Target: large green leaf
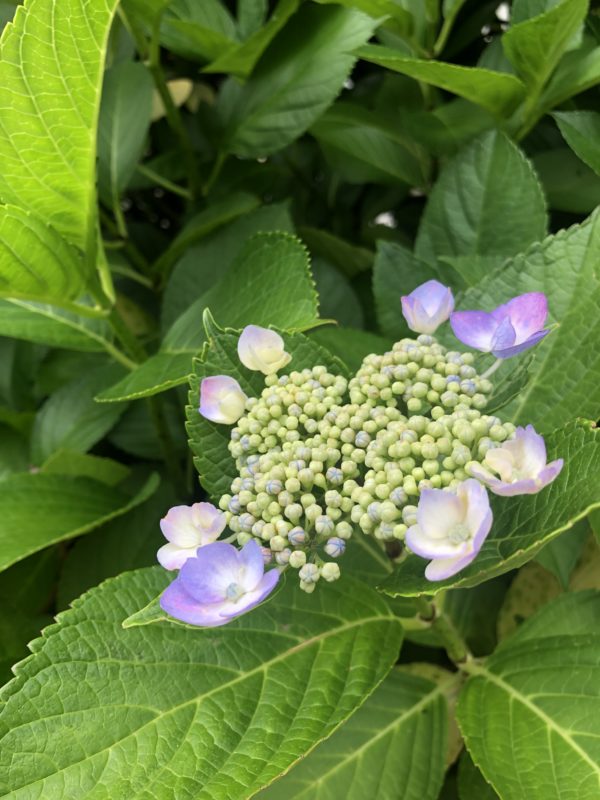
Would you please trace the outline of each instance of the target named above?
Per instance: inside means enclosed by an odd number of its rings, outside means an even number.
[[[528,384],[516,399],[504,409],[503,415],[520,424],[532,423],[538,430],[547,431],[564,424],[576,416],[594,419],[600,417],[600,402],[595,375],[600,358],[600,215],[596,213],[582,224],[560,232],[515,258],[511,263],[488,276],[477,286],[465,292],[461,302],[461,307],[491,309],[522,292],[541,291],[547,293],[551,322],[560,322],[560,327],[536,347]]]
[[[200,359],[193,359],[193,373],[190,377],[189,405],[187,409],[187,427],[190,447],[194,455],[194,463],[199,473],[202,486],[216,500],[229,491],[233,480],[238,473],[228,447],[230,439],[230,426],[214,423],[199,414],[200,385],[203,378],[215,375],[228,375],[235,378],[248,396],[258,397],[265,385],[263,373],[249,370],[241,364],[237,352],[239,332],[219,329],[210,315],[206,313],[205,322],[208,344]],[[307,337],[299,334],[283,334],[286,351],[292,355],[292,360],[282,373],[307,368],[322,364],[333,370],[337,375],[343,370],[342,365],[326,351]]]
[[[119,196],[128,183],[141,156],[150,123],[152,107],[153,83],[150,73],[141,62],[123,62],[109,69],[105,74],[98,127],[98,182],[100,195],[105,202],[114,207],[118,202]]]
[[[415,247],[416,256],[432,266],[448,271],[447,260],[451,263],[467,285],[473,285],[507,257],[515,255],[545,236],[547,223],[544,196],[536,175],[520,150],[503,133],[491,132],[485,134],[460,151],[444,169],[431,194],[422,218]]]
[[[14,475],[3,482],[0,497],[0,571],[33,553],[57,542],[69,539],[86,532],[132,508],[146,499],[156,488],[158,480],[154,474],[134,497],[130,497],[120,490],[87,478],[71,478],[66,476],[41,473]]]
[[[399,133],[397,123],[381,113],[351,103],[337,103],[322,115],[312,127],[310,132],[326,149],[332,147],[373,168],[380,173],[384,181],[394,183],[401,180],[413,186],[423,186],[427,179],[428,161],[424,153],[415,144]]]
[[[565,211],[585,215],[593,212],[600,203],[600,177],[570,149],[566,146],[544,151],[534,155],[533,160],[534,167],[542,183],[549,207],[554,210]]]
[[[0,54],[0,162],[2,166],[0,181],[0,200],[32,211],[75,245],[90,251],[94,244],[96,223],[95,190],[96,129],[107,39],[117,0],[103,0],[92,5],[83,0],[29,0],[25,6],[18,6],[13,24],[7,26],[2,36]]]
[[[36,216],[15,206],[0,206],[0,296],[20,299],[41,301],[50,300],[63,304],[78,297],[83,289],[85,280],[83,262],[79,253]]]
[[[297,10],[300,0],[280,0],[267,22],[256,30],[244,41],[229,48],[202,70],[209,73],[225,72],[233,74],[242,78],[248,77],[262,54],[293,13]],[[240,10],[244,9],[248,3],[240,5]]]
[[[493,497],[492,504],[494,519],[492,529],[476,559],[460,573],[445,580],[433,583],[424,578],[425,560],[413,555],[398,565],[393,575],[381,584],[381,590],[393,596],[408,596],[433,593],[439,589],[453,587],[468,588],[526,563],[547,543],[568,529],[592,510],[600,506],[600,484],[589,477],[600,475],[600,433],[589,424],[572,424],[547,437],[548,461],[560,457],[565,461],[562,471],[551,485],[535,495],[506,498]]]
[[[174,324],[166,334],[160,352],[148,360],[121,381],[99,395],[101,401],[119,401],[151,395],[185,382],[191,371],[191,358],[199,353],[205,340],[204,331],[201,322],[203,310],[207,307],[223,324],[240,328],[248,324],[272,325],[289,330],[303,330],[315,325],[318,312],[318,300],[310,273],[308,254],[298,239],[286,233],[256,234],[247,242],[221,280],[200,296]]]
[[[359,12],[343,8],[306,4],[293,17],[268,48],[248,81],[242,88],[230,82],[225,93],[221,95],[220,109],[224,122],[223,150],[242,156],[260,157],[281,149],[303,133],[334,100],[351,70],[355,60],[351,52],[366,42],[374,30],[375,22]]]
[[[235,45],[237,38],[237,34],[235,22],[226,7],[218,0],[204,0],[200,3],[189,0],[172,0],[161,20],[161,43],[170,50],[187,58],[203,60],[212,60]]]
[[[436,61],[410,58],[393,49],[376,45],[366,45],[355,52],[361,59],[374,63],[453,93],[481,106],[493,114],[499,116],[506,116],[511,113],[524,96],[525,86],[514,76],[477,67],[468,67]]]
[[[504,800],[561,800],[571,796],[581,800],[595,800],[600,792],[600,743],[597,712],[600,705],[600,636],[596,633],[600,604],[600,593],[585,592],[562,598],[547,606],[493,654],[485,664],[469,666],[470,677],[460,696],[457,713],[460,727],[474,761]],[[560,622],[556,620],[553,611],[558,611]],[[578,611],[577,604],[584,607],[581,615]]]
[[[447,713],[445,692],[460,679],[450,673],[446,682],[437,684],[423,678],[395,669],[357,712],[329,739],[321,744],[286,775],[257,795],[258,800],[338,800],[342,797],[351,800],[390,800],[395,797],[404,800],[436,800],[443,780],[447,731]]]
[[[108,405],[95,402],[94,397],[104,387],[123,375],[125,371],[120,365],[110,364],[89,371],[63,386],[49,397],[37,414],[32,433],[31,454],[33,462],[39,465],[57,450],[66,448],[77,452],[84,453],[100,440],[115,424],[125,409],[123,405]]]
[[[540,105],[545,109],[553,108],[571,97],[592,87],[600,82],[600,47],[594,37],[584,37],[581,47],[566,53],[556,69],[541,97]]]
[[[106,320],[87,318],[51,305],[24,301],[12,301],[0,300],[0,335],[52,346],[84,351],[95,352],[113,348],[112,335]]]
[[[589,4],[589,0],[564,0],[543,13],[512,25],[502,38],[502,44],[506,55],[524,81],[534,90],[538,90],[544,85],[561,58],[573,36],[581,25],[586,15]]]
[[[401,308],[401,297],[410,293],[419,285],[431,279],[439,279],[439,273],[431,266],[421,261],[406,246],[388,241],[378,241],[373,271],[373,290],[379,328],[385,335],[397,340],[405,336],[412,335],[404,319]]]
[[[16,668],[17,675],[0,697],[5,704],[0,718],[2,744],[0,792],[10,790],[14,800],[29,798],[33,788],[43,797],[95,800],[122,795],[130,800],[186,795],[214,800],[243,800],[265,786],[344,722],[380,682],[396,660],[402,637],[402,627],[379,596],[365,585],[347,578],[321,588],[310,598],[292,581],[264,606],[217,630],[196,630],[167,622],[122,629],[121,622],[163,590],[170,577],[157,567],[123,575],[86,594],[33,644],[34,654]],[[36,703],[25,700],[36,687]]]
[[[459,761],[458,776],[458,792],[459,800],[499,800],[498,796],[492,787],[485,779],[478,768],[475,765],[467,750],[464,750]]]
[[[600,175],[600,113],[592,111],[575,111],[565,112],[555,112],[553,115],[566,141],[579,157]]]

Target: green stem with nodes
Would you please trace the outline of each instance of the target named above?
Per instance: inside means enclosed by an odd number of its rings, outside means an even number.
[[[188,200],[192,198],[191,193],[186,189],[173,182],[146,166],[140,164],[136,167],[136,171],[167,191],[182,197]]]
[[[419,616],[424,622],[429,623],[431,627],[438,635],[442,641],[450,659],[459,667],[470,661],[473,657],[464,640],[448,616],[436,606],[435,601],[431,601],[422,596],[417,596],[415,600]]]

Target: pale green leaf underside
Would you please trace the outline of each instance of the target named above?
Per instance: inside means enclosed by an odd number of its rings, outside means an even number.
[[[185,382],[192,371],[191,358],[199,353],[205,341],[205,336],[201,321],[204,309],[208,307],[221,324],[237,328],[250,324],[266,326],[270,325],[290,330],[302,330],[315,326],[318,314],[318,299],[310,271],[308,253],[300,241],[292,235],[284,233],[260,233],[249,239],[221,280],[207,291],[180,316],[166,334],[161,350],[122,380],[99,395],[100,401],[119,401],[148,396]]]
[[[395,797],[404,800],[436,800],[443,778],[446,743],[446,725],[447,711],[444,690],[457,679],[451,676],[447,684],[437,684],[399,670],[393,670],[384,682],[355,714],[329,739],[321,744],[286,775],[256,796],[258,800],[388,800]]]
[[[84,249],[93,228],[95,216],[95,138],[106,43],[117,0],[27,0],[26,4],[17,8],[14,22],[6,27],[0,43],[0,200],[34,212],[68,240]]]
[[[588,424],[572,424],[546,437],[548,461],[561,457],[565,462],[561,473],[550,486],[535,495],[505,498],[494,497],[492,501],[494,519],[491,531],[476,559],[458,574],[443,581],[431,582],[424,577],[426,560],[412,555],[399,565],[393,575],[381,584],[382,591],[391,595],[409,596],[436,592],[444,587],[468,588],[530,561],[542,546],[573,526],[575,522],[600,505],[600,483],[590,477],[600,475],[600,433]]]
[[[544,195],[536,175],[521,151],[503,133],[491,132],[482,135],[459,152],[443,171],[432,192],[422,217],[415,246],[415,256],[433,267],[438,266],[443,275],[456,270],[466,285],[474,285],[507,257],[516,255],[546,235],[547,220]],[[448,262],[454,258],[461,260],[449,269]],[[462,304],[465,309],[477,307]]]
[[[39,473],[14,475],[3,482],[0,494],[0,571],[38,551],[57,542],[74,538],[127,511],[145,500],[156,488],[158,479],[154,474],[134,497],[130,497],[120,490],[87,478],[76,478],[52,474]]]
[[[188,796],[200,800],[244,800],[274,779],[345,720],[384,677],[396,659],[402,636],[402,628],[381,599],[365,585],[345,579],[309,597],[292,581],[270,603],[217,630],[193,630],[168,623],[123,629],[120,622],[163,589],[170,577],[159,567],[122,575],[85,595],[32,645],[34,654],[16,668],[17,678],[4,688],[0,732],[2,738],[0,791],[12,788],[11,799],[67,797],[71,800],[106,800],[120,796],[133,800],[163,800]],[[25,700],[33,691],[37,696],[34,704]]]
[[[552,115],[556,121],[564,138],[577,155],[598,174],[600,174],[600,113],[592,111],[565,111],[556,112]]]
[[[524,97],[525,87],[516,76],[475,67],[467,67],[436,61],[409,58],[390,48],[374,45],[367,45],[357,50],[356,55],[362,59],[374,63],[453,93],[481,106],[494,114],[502,116],[509,114]]]
[[[561,326],[534,349],[534,362],[530,368],[531,378],[526,388],[503,412],[503,416],[519,424],[531,423],[542,433],[564,424],[576,416],[595,419],[600,415],[600,394],[597,390],[597,375],[600,364],[600,215],[596,213],[583,223],[548,238],[491,275],[464,294],[460,307],[491,309],[520,293],[536,291],[546,293],[549,305],[549,323],[558,322]]]
[[[577,603],[592,604],[596,621],[600,612],[600,593],[574,595],[569,604],[575,617],[571,629],[555,631],[551,612],[554,604],[543,609],[544,624],[539,627],[535,617],[523,627],[527,633],[528,624],[536,625],[536,635],[511,638],[483,665],[469,669],[472,674],[459,699],[458,720],[469,750],[476,763],[504,800],[563,800],[570,797],[579,800],[594,800],[600,795],[600,731],[598,725],[600,706],[600,637],[589,627],[583,632],[577,618]],[[561,609],[563,597],[555,602]]]

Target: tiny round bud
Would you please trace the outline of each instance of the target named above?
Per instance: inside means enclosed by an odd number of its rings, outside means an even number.
[[[286,565],[289,561],[292,551],[288,548],[284,548],[284,550],[277,552],[275,556],[275,560],[277,564],[282,566]]]
[[[347,521],[341,521],[336,526],[335,531],[338,536],[343,539],[347,539],[351,538],[352,534],[352,527]]]
[[[326,562],[321,569],[321,575],[325,581],[330,582],[337,580],[340,576],[340,569],[337,563],[333,562]]]
[[[237,536],[237,541],[240,546],[244,546],[247,542],[251,540],[253,537],[250,533],[244,532],[240,532]]]
[[[313,582],[308,582],[301,580],[300,583],[300,588],[307,593],[310,594],[314,592],[316,584]]]
[[[327,535],[333,532],[334,526],[334,521],[327,516],[323,515],[316,518],[315,522],[315,526],[316,532],[320,535]]]
[[[277,552],[283,550],[286,544],[286,540],[280,535],[276,535],[271,538],[269,543],[272,551]]]
[[[342,538],[336,537],[331,537],[326,543],[324,547],[324,551],[332,558],[336,558],[340,557],[344,553],[346,546],[345,542]]]
[[[273,555],[270,549],[265,547],[261,547],[261,550],[264,564],[267,565],[271,563],[273,556]]]
[[[295,547],[301,546],[305,543],[307,539],[307,535],[303,528],[299,527],[294,527],[288,534],[288,539],[289,543]]]
[[[311,563],[306,563],[300,570],[299,575],[300,579],[306,583],[315,583],[319,580],[320,576],[320,570],[316,565]]]
[[[289,558],[288,562],[290,566],[296,569],[302,568],[306,563],[306,556],[305,552],[298,550],[292,552]]]

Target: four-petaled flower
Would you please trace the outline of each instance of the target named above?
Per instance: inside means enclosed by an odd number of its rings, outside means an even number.
[[[205,378],[201,381],[200,394],[200,404],[199,411],[202,416],[214,422],[224,424],[235,424],[244,413],[247,397],[236,380],[228,376],[219,375]]]
[[[558,459],[547,464],[546,448],[543,437],[536,432],[531,424],[525,428],[517,427],[514,439],[505,442],[499,447],[488,450],[482,465],[475,463],[469,465],[469,473],[487,485],[491,491],[498,495],[507,496],[537,493],[556,478],[563,466],[563,459]],[[498,477],[491,473],[497,473]]]
[[[238,340],[238,355],[243,365],[252,370],[261,372],[267,375],[273,374],[288,364],[292,356],[285,351],[283,339],[277,332],[254,325],[248,325],[243,330]]]
[[[455,312],[450,315],[450,324],[455,335],[461,342],[483,352],[490,352],[498,358],[509,358],[535,345],[549,333],[548,329],[543,329],[548,311],[546,296],[538,291],[518,296],[490,312],[476,310]]]
[[[403,314],[410,329],[416,332],[426,334],[433,334],[441,324],[447,320],[454,307],[454,299],[451,289],[435,280],[429,280],[417,288],[407,296],[402,296],[401,301]]]
[[[160,522],[161,531],[169,543],[160,548],[157,553],[157,559],[162,566],[169,570],[180,569],[187,559],[195,556],[198,548],[209,544],[215,541],[224,529],[226,524],[225,514],[210,503],[202,502],[187,506],[182,505],[171,508]]]
[[[196,556],[187,560],[176,578],[160,596],[160,607],[172,617],[189,624],[204,627],[215,627],[223,625],[261,603],[274,588],[279,578],[279,572],[276,568],[265,572],[262,550],[255,540],[249,540],[240,551],[232,545],[224,542],[215,542],[199,549]]]
[[[434,489],[425,489],[421,494],[417,509],[417,523],[409,528],[406,534],[406,542],[411,551],[424,558],[431,559],[425,571],[425,577],[431,581],[439,581],[454,575],[474,560],[490,530],[492,523],[492,515],[486,490],[477,480],[469,479],[458,485],[455,493],[446,490]]]

